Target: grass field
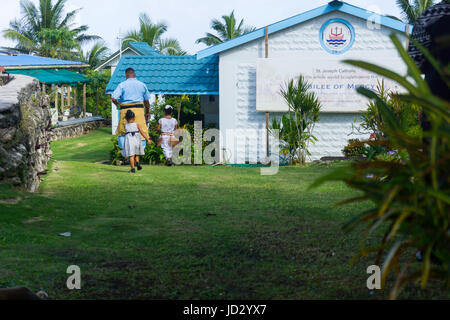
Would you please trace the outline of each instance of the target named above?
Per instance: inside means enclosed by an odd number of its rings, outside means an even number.
[[[35,291],[43,289],[54,299],[378,299],[387,297],[388,289],[370,294],[366,286],[366,268],[375,261],[372,255],[350,266],[349,261],[358,250],[359,238],[357,233],[344,234],[341,229],[342,224],[369,205],[368,203],[334,208],[333,204],[355,193],[340,183],[330,183],[312,191],[306,190],[313,180],[337,166],[314,165],[306,168],[282,167],[276,176],[260,176],[258,168],[194,166],[144,166],[144,170],[134,175],[128,173],[129,168],[100,164],[109,157],[111,142],[110,129],[101,129],[84,137],[52,143],[54,155],[49,172],[36,195],[19,192],[0,184],[0,287],[26,286]],[[431,282],[431,288],[421,292],[416,285],[406,289],[400,298],[448,298],[448,293],[441,291]],[[68,265],[79,265],[82,273],[82,289],[70,291],[66,287]],[[64,232],[72,232],[72,237],[59,236]]]

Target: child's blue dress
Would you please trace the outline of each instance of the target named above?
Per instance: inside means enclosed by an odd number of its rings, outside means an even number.
[[[121,152],[123,157],[128,157],[136,155],[145,155],[143,144],[141,142],[141,136],[136,123],[125,123],[125,129],[126,133],[125,136],[124,147]]]

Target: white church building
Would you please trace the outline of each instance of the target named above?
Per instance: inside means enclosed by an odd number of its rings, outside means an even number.
[[[341,150],[351,138],[355,137],[353,127],[361,112],[366,109],[368,101],[357,93],[355,88],[362,86],[375,89],[380,77],[360,69],[341,63],[346,59],[365,60],[404,74],[406,69],[389,37],[394,32],[406,48],[407,42],[406,35],[413,27],[394,18],[380,15],[340,1],[333,1],[328,4],[272,24],[226,42],[207,48],[188,58],[198,61],[197,67],[182,80],[176,72],[164,75],[165,86],[158,82],[158,71],[164,66],[155,66],[155,57],[122,58],[107,88],[107,93],[111,93],[120,81],[124,80],[123,71],[130,66],[135,68],[139,79],[147,84],[151,92],[157,94],[199,94],[204,96],[202,108],[206,119],[217,119],[221,135],[220,142],[221,160],[229,163],[264,162],[266,155],[266,112],[270,120],[288,110],[279,93],[281,86],[289,79],[302,74],[311,84],[323,106],[319,121],[316,125],[313,134],[319,140],[310,147],[311,154],[310,161],[329,156],[342,156]],[[395,83],[385,80],[385,86],[394,91],[401,90]],[[171,69],[170,59],[164,60],[165,68]],[[144,59],[154,59],[146,66]]]

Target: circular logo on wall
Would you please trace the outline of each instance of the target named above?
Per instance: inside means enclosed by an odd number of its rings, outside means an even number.
[[[324,49],[330,53],[335,54],[341,54],[348,50],[353,44],[355,35],[354,30],[351,24],[345,20],[341,19],[333,19],[326,22],[321,28],[319,36],[321,44]]]

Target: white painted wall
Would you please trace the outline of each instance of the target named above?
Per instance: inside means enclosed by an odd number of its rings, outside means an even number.
[[[312,57],[319,60],[337,61],[350,58],[369,60],[382,65],[385,58],[393,59],[398,56],[388,35],[395,30],[384,27],[378,30],[372,30],[367,27],[365,20],[340,12],[333,12],[281,31],[269,36],[269,58],[296,58],[310,62]],[[250,133],[247,138],[251,150],[245,150],[243,142],[235,143],[245,134],[245,129],[254,129],[265,130],[265,113],[256,111],[256,59],[264,58],[265,50],[264,39],[262,38],[221,53],[220,54],[220,73],[219,77],[220,85],[220,128],[222,133],[221,142],[221,147],[226,149],[227,157],[233,163],[241,163],[249,160],[256,155],[259,161],[263,161],[265,156],[265,137]],[[316,126],[314,134],[320,140],[309,149],[312,153],[310,160],[319,159],[324,156],[342,156],[341,149],[346,145],[352,131],[352,124],[356,114],[352,113],[322,113],[320,122]],[[330,19],[342,18],[351,23],[355,30],[355,41],[351,49],[341,55],[333,55],[323,49],[319,40],[319,34],[321,26]],[[239,129],[234,135],[225,134],[226,129]],[[404,42],[405,38],[402,33],[395,31]],[[271,118],[280,115],[271,113]],[[221,151],[221,160],[225,159]]]

